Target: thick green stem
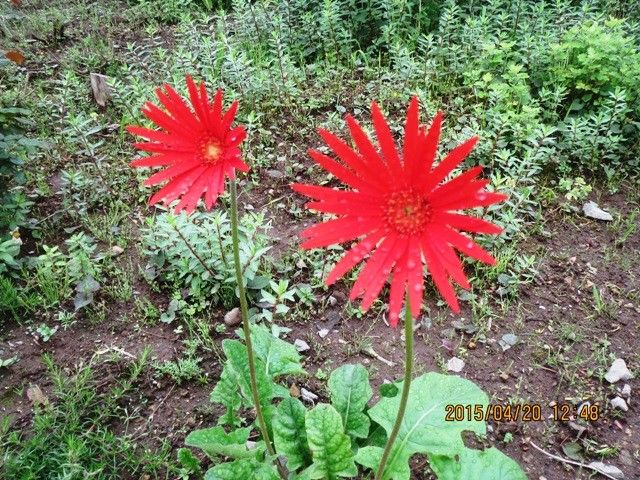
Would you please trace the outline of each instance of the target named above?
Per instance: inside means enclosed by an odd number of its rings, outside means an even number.
[[[384,449],[376,475],[374,480],[382,480],[384,472],[390,453],[399,431],[405,412],[412,378],[413,360],[413,321],[408,300],[405,312],[404,332],[405,336],[405,372],[399,408],[395,422]]]
[[[231,225],[233,250],[236,278],[239,290],[240,304],[243,330],[246,344],[252,397],[256,413],[259,428],[268,452],[270,456],[275,456],[275,452],[270,439],[261,406],[257,386],[255,363],[249,323],[248,306],[239,251],[238,217],[237,196],[236,179],[230,180],[231,206]],[[276,460],[279,471],[282,477],[282,471],[279,462]]]

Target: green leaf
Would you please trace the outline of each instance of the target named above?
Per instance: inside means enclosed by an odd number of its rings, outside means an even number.
[[[246,347],[240,341],[227,339],[222,342],[224,352],[227,357],[229,366],[235,373],[243,397],[249,406],[254,406],[251,389],[250,377]],[[263,363],[260,359],[256,359],[255,362],[257,387],[259,399],[268,428],[271,429],[271,418],[273,414],[274,408],[271,403],[274,397],[273,381],[267,376],[266,370]]]
[[[260,462],[254,459],[243,459],[217,465],[208,470],[205,475],[204,480],[279,480],[278,474],[274,467],[265,463]]]
[[[363,412],[373,393],[369,383],[368,371],[361,365],[346,364],[338,368],[331,373],[328,384],[331,395],[331,403],[341,415],[346,432],[353,438],[366,438],[369,432],[370,420]]]
[[[177,457],[182,467],[186,469],[190,473],[201,473],[200,462],[198,458],[194,455],[190,449],[186,448],[180,448],[177,453]]]
[[[202,449],[205,453],[211,457],[221,456],[237,458],[241,458],[255,456],[256,450],[247,450],[246,443],[252,428],[245,428],[237,429],[228,434],[225,431],[221,426],[211,428],[196,430],[190,433],[185,440],[185,445]]]
[[[439,480],[527,480],[527,477],[518,464],[495,447],[483,451],[465,448],[458,456],[458,460],[444,456],[429,456],[431,468],[437,475]]]
[[[307,442],[307,436],[305,428],[305,418],[306,410],[303,404],[298,399],[289,397],[283,400],[278,406],[273,421],[273,425],[274,441],[277,452],[286,456],[287,460],[287,465],[290,471],[294,471],[301,467],[307,467],[311,462],[311,454]]]
[[[230,362],[226,362],[219,380],[212,392],[210,396],[211,402],[221,404],[226,407],[226,413],[219,418],[218,425],[227,425],[238,426],[240,421],[236,414],[241,405],[241,398],[238,389],[238,380],[237,375],[231,366]]]
[[[309,477],[313,479],[321,479],[332,480],[342,477],[355,476],[357,472],[349,436],[345,434],[341,416],[330,404],[319,404],[306,414],[306,428],[308,443],[312,453],[313,463],[310,469]]]
[[[274,379],[286,375],[295,375],[299,374],[306,375],[307,373],[302,367],[300,361],[300,356],[294,345],[276,337],[262,325],[252,325],[251,328],[253,347],[256,356],[262,361],[267,375]],[[242,338],[244,338],[241,330],[238,335]]]
[[[460,433],[466,429],[481,435],[487,430],[484,422],[463,420],[458,422],[445,422],[446,412],[444,407],[448,404],[478,405],[487,406],[489,397],[472,382],[457,376],[444,375],[432,372],[421,376],[412,381],[405,415],[382,479],[406,480],[410,478],[409,460],[414,453],[451,456],[465,449]],[[368,411],[371,419],[383,427],[388,435],[391,431],[399,408],[400,396],[389,398],[383,398]],[[383,449],[371,446],[360,449],[355,460],[374,471],[377,467]]]

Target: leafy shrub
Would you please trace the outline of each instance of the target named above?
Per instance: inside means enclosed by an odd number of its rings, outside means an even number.
[[[221,303],[226,307],[234,306],[236,296],[236,284],[229,216],[225,213],[218,210],[211,213],[195,213],[188,217],[183,214],[176,216],[169,214],[162,214],[153,219],[148,219],[148,226],[142,232],[143,250],[151,259],[146,271],[152,279],[159,275],[179,290],[186,289],[194,301],[212,297],[214,303]],[[263,214],[250,213],[240,218],[240,256],[245,281],[249,289],[256,292],[268,285],[268,279],[259,275],[261,268],[263,255],[270,249],[265,232],[268,227]]]
[[[23,169],[24,160],[38,148],[42,146],[42,142],[27,138],[26,129],[33,124],[28,118],[29,111],[21,108],[0,106],[0,239],[10,230],[25,225],[30,203],[21,192],[16,191],[16,187],[23,184],[26,179]]]
[[[282,378],[293,375],[306,375],[300,363],[300,356],[293,345],[274,335],[261,325],[253,325],[251,334],[256,356],[256,379],[267,426],[273,435],[276,453],[286,459],[288,471],[302,478],[355,478],[358,473],[357,463],[365,469],[375,470],[380,460],[386,435],[390,433],[398,408],[400,383],[382,385],[380,400],[369,409],[368,404],[373,395],[367,370],[363,365],[345,364],[332,371],[328,381],[328,403],[319,403],[310,410],[279,382]],[[409,480],[411,458],[416,454],[427,455],[431,467],[439,478],[469,479],[473,470],[479,468],[486,470],[489,478],[527,479],[519,465],[495,448],[476,450],[466,447],[462,439],[462,431],[470,431],[483,436],[486,432],[486,422],[465,416],[460,422],[447,422],[445,406],[454,396],[459,404],[476,404],[476,409],[485,408],[490,399],[477,385],[463,378],[431,372],[415,378],[411,385],[406,415],[391,453],[384,478]],[[202,449],[213,462],[205,477],[225,479],[258,478],[278,480],[278,475],[272,465],[260,462],[265,456],[265,442],[259,442],[251,449],[246,442],[253,428],[252,424],[242,427],[241,408],[254,406],[249,384],[248,358],[244,344],[237,339],[225,339],[222,344],[226,359],[221,377],[211,395],[211,402],[224,406],[225,414],[219,418],[218,426],[192,431],[185,440],[187,446]],[[223,427],[228,425],[232,430],[228,432]]]
[[[611,19],[604,22],[598,21],[587,21],[570,29],[557,44],[552,45],[550,51],[550,69],[548,83],[565,86],[576,97],[600,99],[619,88],[625,89],[631,99],[635,99],[640,93],[640,85],[638,81],[640,74],[640,54],[632,36],[626,34],[623,20]]]

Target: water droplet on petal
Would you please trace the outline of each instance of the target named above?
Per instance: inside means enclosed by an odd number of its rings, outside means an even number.
[[[417,293],[418,292],[422,291],[422,284],[419,283],[414,285],[414,289]]]
[[[483,201],[486,200],[487,196],[485,192],[479,192],[476,196],[476,197],[479,201]]]
[[[410,259],[407,263],[407,266],[410,270],[415,268],[416,266],[416,265],[415,261],[411,260]]]
[[[469,249],[473,249],[474,247],[474,243],[470,241],[470,242],[467,243],[467,248]]]

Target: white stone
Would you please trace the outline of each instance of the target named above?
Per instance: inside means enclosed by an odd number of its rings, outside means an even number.
[[[310,346],[305,341],[300,339],[296,339],[294,342],[294,345],[297,350],[297,351],[301,353],[309,350]]]
[[[461,372],[465,365],[465,362],[457,357],[453,357],[447,361],[447,369],[452,372],[456,373]]]
[[[624,411],[628,411],[628,407],[625,401],[620,397],[616,396],[614,399],[610,400],[610,404],[615,410],[616,408]]]
[[[599,220],[606,221],[611,221],[614,219],[610,213],[603,210],[598,206],[599,205],[591,200],[583,205],[583,212],[587,217]]]
[[[614,383],[620,380],[628,380],[634,377],[627,367],[625,361],[622,359],[616,359],[611,366],[608,372],[606,373],[605,378],[609,383]]]

